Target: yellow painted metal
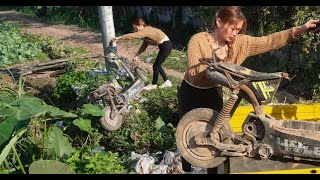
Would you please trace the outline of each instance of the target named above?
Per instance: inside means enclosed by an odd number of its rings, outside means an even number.
[[[274,117],[276,119],[297,120],[316,121],[320,121],[320,103],[315,103],[313,104],[301,104],[279,105],[265,105],[264,108],[265,113],[270,115]],[[242,132],[241,128],[242,124],[247,116],[250,112],[254,112],[252,106],[239,106],[235,112],[233,116],[230,121],[231,126],[234,132]]]
[[[268,105],[264,106],[264,110],[266,114],[273,116],[277,120],[281,119],[290,120],[297,120],[316,121],[320,121],[320,103],[316,103],[314,104],[301,104],[279,105]],[[239,106],[230,121],[231,126],[234,132],[238,133],[242,133],[241,127],[248,114],[253,111],[252,106]],[[320,174],[320,168],[307,168],[303,169],[288,169],[284,170],[264,171],[233,173],[234,174]]]
[[[320,174],[320,168],[307,168],[305,169],[300,169],[286,170],[282,170],[268,171],[252,172],[233,173],[230,174]]]

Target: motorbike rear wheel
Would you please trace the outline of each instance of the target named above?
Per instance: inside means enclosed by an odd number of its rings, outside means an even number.
[[[121,126],[123,122],[122,120],[122,116],[123,115],[119,114],[111,120],[111,107],[107,106],[102,110],[105,112],[105,116],[101,117],[99,121],[102,127],[106,130],[112,132],[118,130]]]
[[[214,123],[218,116],[218,112],[208,108],[198,108],[190,111],[183,116],[180,120],[176,129],[175,137],[177,146],[180,152],[182,157],[187,160],[191,164],[203,168],[214,168],[218,166],[224,162],[228,158],[220,155],[221,151],[213,146],[205,145],[197,145],[195,141],[195,135],[200,133],[209,132],[213,129]],[[219,131],[219,142],[226,144],[232,143],[230,139],[225,137],[228,133],[232,132],[229,124],[225,123]]]

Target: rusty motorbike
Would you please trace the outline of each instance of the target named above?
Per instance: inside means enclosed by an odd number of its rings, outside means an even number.
[[[113,74],[115,74],[121,78],[128,78],[130,82],[129,84],[122,88],[117,88],[117,85],[113,82],[109,82],[100,86],[89,94],[90,101],[93,103],[101,101],[104,107],[103,110],[105,114],[99,121],[102,127],[106,130],[111,132],[118,130],[121,126],[123,122],[123,114],[130,109],[130,102],[135,99],[145,86],[147,78],[143,73],[143,69],[140,68],[133,63],[130,63],[128,59],[120,56],[113,47],[113,42],[111,41],[108,48],[111,52],[113,54],[112,58],[108,57],[110,62],[113,70]]]
[[[208,108],[200,108],[194,109],[185,114],[180,120],[177,126],[175,137],[177,147],[184,158],[193,165],[204,168],[213,168],[218,166],[224,162],[228,157],[238,157],[242,156],[251,158],[266,159],[275,156],[294,160],[320,161],[320,123],[301,120],[292,120],[276,119],[264,112],[263,106],[271,101],[279,86],[282,79],[292,80],[287,73],[281,72],[268,73],[255,71],[242,66],[221,61],[217,61],[213,54],[213,58],[202,62],[208,65],[206,72],[210,80],[224,87],[229,88],[232,92],[228,99],[224,103],[222,110],[218,112]],[[252,106],[254,111],[248,114],[242,125],[242,134],[236,134],[232,130],[229,122],[234,112],[239,105],[242,98],[246,99]]]

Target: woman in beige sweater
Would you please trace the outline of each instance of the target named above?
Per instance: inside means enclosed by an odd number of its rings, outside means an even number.
[[[213,30],[209,32],[201,32],[192,36],[188,44],[187,54],[188,58],[188,69],[181,84],[178,95],[178,104],[179,118],[181,119],[184,114],[193,109],[201,107],[204,108],[210,108],[219,112],[223,106],[223,95],[221,87],[213,83],[206,77],[205,72],[207,66],[199,61],[201,59],[212,58],[213,52],[219,61],[225,61],[240,65],[247,57],[256,55],[280,48],[292,41],[297,39],[301,34],[307,32],[316,27],[315,23],[319,20],[310,20],[302,25],[261,37],[254,37],[244,34],[247,26],[247,21],[240,8],[236,6],[228,6],[226,7],[221,7],[216,14]],[[183,159],[183,171],[191,171],[191,165]],[[217,168],[208,169],[208,173],[217,173]]]
[[[164,82],[160,87],[160,88],[171,87],[172,85],[171,81],[168,78],[164,70],[161,65],[166,59],[168,57],[172,50],[172,45],[170,40],[166,34],[162,31],[159,29],[155,28],[151,26],[147,26],[144,21],[140,18],[138,18],[133,22],[133,27],[136,32],[123,35],[119,37],[114,38],[113,41],[116,41],[120,39],[130,39],[143,38],[143,43],[136,54],[133,60],[136,61],[141,53],[145,51],[148,45],[154,45],[159,47],[159,51],[155,61],[153,65],[153,76],[152,83],[143,88],[146,90],[151,90],[157,88],[157,85],[159,73],[162,77],[164,81]]]

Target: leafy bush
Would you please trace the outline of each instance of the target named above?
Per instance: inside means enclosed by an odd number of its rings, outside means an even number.
[[[313,89],[313,100],[317,102],[320,102],[320,84],[316,84]],[[319,78],[320,80],[320,76],[319,74]]]
[[[20,28],[17,26],[12,24],[2,23],[0,21],[0,66],[6,66],[24,62],[30,60],[36,60],[40,56],[42,51],[39,45],[36,43],[31,42],[26,38],[20,34]]]
[[[59,99],[63,99],[68,102],[69,108],[72,108],[69,103],[72,102],[76,102],[78,103],[73,105],[76,107],[81,106],[82,104],[86,102],[87,95],[93,90],[97,88],[101,85],[109,81],[109,77],[102,75],[92,75],[91,76],[89,72],[73,71],[65,74],[61,76],[57,79],[57,83],[55,88],[54,97],[58,98]],[[79,89],[78,93],[77,95],[73,89],[73,87],[75,87]]]
[[[61,118],[59,119],[68,118],[73,118],[77,117],[72,113],[68,113],[57,108],[46,104],[41,99],[24,95],[22,89],[23,84],[22,80],[22,76],[20,76],[19,83],[19,91],[17,92],[9,88],[0,88],[0,113],[3,120],[0,124],[0,129],[2,133],[0,140],[0,157],[2,157],[0,160],[0,166],[4,160],[5,162],[7,157],[10,157],[12,150],[15,158],[9,159],[14,167],[17,162],[21,171],[25,174],[24,166],[21,161],[21,159],[25,160],[28,164],[30,162],[30,158],[24,157],[27,155],[32,155],[32,161],[36,156],[38,152],[39,154],[39,149],[34,147],[35,142],[29,141],[32,139],[30,138],[23,139],[19,141],[24,134],[28,129],[29,124],[30,126],[32,120],[36,120],[40,123],[44,122],[43,145],[42,143],[43,149],[41,158],[43,158],[45,153],[46,145],[45,141],[46,135],[46,120],[48,119]],[[51,146],[48,146],[48,150],[55,149],[54,153],[55,152],[62,152],[57,147],[58,144],[63,146],[63,148],[68,147],[64,144],[58,143],[52,143]],[[17,146],[20,153],[22,152],[26,153],[20,158],[18,154],[16,148],[17,143],[21,144]],[[60,135],[59,140],[61,140],[62,135],[62,131],[59,131]],[[54,138],[48,136],[48,142]],[[56,133],[52,136],[59,135],[59,134]],[[7,169],[11,167],[6,165]],[[35,153],[30,153],[34,150]],[[36,130],[40,128],[35,128]]]
[[[66,44],[55,39],[51,37],[46,37],[42,35],[28,34],[26,33],[22,34],[20,29],[17,25],[5,23],[0,23],[0,66],[8,66],[33,60],[42,60],[55,59],[62,58],[81,53],[86,52],[86,51],[80,48],[72,48]]]
[[[101,148],[91,149],[90,147],[86,147],[84,148],[78,149],[73,152],[70,158],[67,159],[66,164],[70,166],[79,174],[124,174],[129,172],[127,171],[125,165],[128,164],[127,159],[123,156],[119,156],[119,154],[108,151],[101,150]]]
[[[178,103],[176,87],[172,86],[171,88],[166,88],[164,89],[158,88],[152,91],[143,92],[143,96],[147,99],[143,103],[139,104],[143,110],[144,110],[149,114],[151,119],[156,119],[160,116],[164,122],[167,123],[171,123],[175,126],[177,124],[178,120]]]
[[[178,120],[177,105],[177,93],[174,85],[173,87],[164,89],[158,89],[151,91],[143,91],[141,94],[145,100],[141,102],[141,100],[130,103],[133,107],[129,114],[124,117],[124,123],[120,129],[115,132],[107,132],[105,136],[105,141],[106,147],[113,150],[125,152],[126,151],[133,151],[141,153],[167,150],[175,147],[175,140],[174,136],[175,128],[179,119]],[[177,84],[181,81],[171,77],[173,84]]]
[[[30,34],[26,34],[25,37],[31,42],[38,44],[39,47],[41,47],[42,51],[47,54],[47,56],[51,59],[57,59],[62,58],[69,57],[72,55],[83,52],[84,50],[77,48],[73,48],[69,46],[65,43],[57,40],[51,37],[44,36],[42,35]]]
[[[155,118],[151,118],[151,115],[144,111],[139,112],[139,110],[135,113],[129,115],[124,123],[120,129],[114,132],[106,132],[105,141],[106,147],[110,150],[114,150],[120,152],[127,152],[134,151],[140,153],[153,152],[158,151],[162,151],[176,147],[175,146],[175,140],[174,135],[175,129],[171,123],[165,124],[160,117]]]

